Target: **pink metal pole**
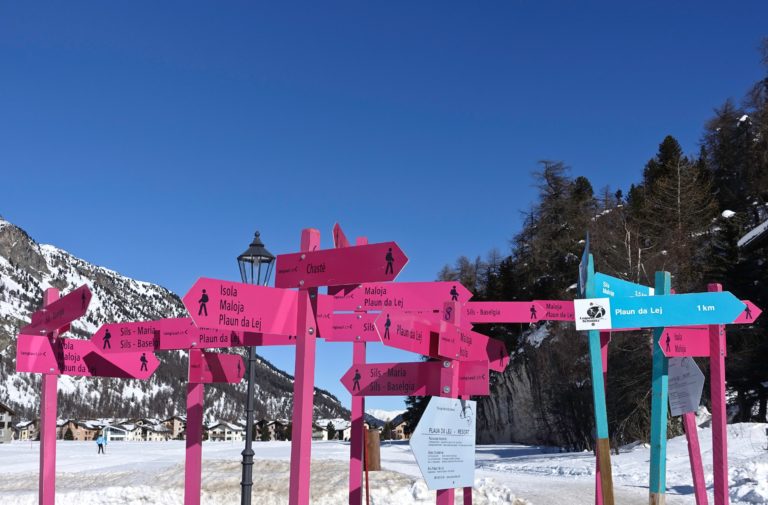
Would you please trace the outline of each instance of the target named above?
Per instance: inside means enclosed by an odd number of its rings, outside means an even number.
[[[42,381],[40,427],[40,456],[39,489],[39,505],[54,505],[55,501],[56,440],[57,394],[58,370],[43,374]],[[43,305],[47,306],[59,299],[59,290],[54,288],[47,288],[44,293]],[[53,342],[58,338],[58,331],[54,331],[48,335]]]
[[[202,444],[202,434],[204,391],[204,384],[187,382],[186,414],[187,418],[186,429],[186,449],[184,505],[200,505],[201,499]],[[190,349],[190,364],[192,361],[192,354],[202,352],[198,349]]]
[[[604,385],[604,389],[607,389],[608,353],[608,345],[611,339],[611,333],[608,331],[600,331],[600,339],[603,368]],[[603,505],[603,500],[601,480],[601,474],[599,458],[596,452],[596,469],[595,492],[595,505]]]
[[[691,412],[683,414],[683,420],[686,437],[694,487],[696,501],[696,505],[708,505],[708,501],[704,477],[702,460],[700,447],[698,438],[695,414]]]
[[[362,501],[362,464],[364,437],[364,422],[365,400],[365,396],[352,396],[352,424],[351,428],[350,451],[349,505],[361,505]],[[366,361],[366,342],[353,342],[353,364],[364,364]]]
[[[727,424],[725,394],[725,366],[724,359],[726,352],[726,337],[724,325],[709,325],[710,349],[710,379],[712,414],[712,436],[714,491],[714,505],[729,505],[727,448]],[[722,292],[722,285],[713,283],[708,285],[708,291]]]
[[[316,339],[316,330],[313,325],[308,324],[308,316],[314,314],[317,302],[317,288],[307,288],[299,287],[294,393],[291,451],[291,462],[289,500],[289,505],[308,505],[309,501],[313,406]],[[320,232],[315,229],[303,229],[301,239],[301,252],[312,251],[320,247]]]
[[[364,452],[365,436],[364,426],[365,396],[352,396],[351,422],[350,445],[350,465],[349,488],[349,505],[362,505],[362,465]],[[365,364],[366,360],[366,342],[353,342],[353,364]],[[364,245],[368,243],[367,237],[358,237],[356,241],[356,245]]]
[[[448,373],[442,376],[441,385],[442,391],[441,397],[457,398],[458,386],[458,381],[459,375],[457,370],[451,367],[446,370]],[[436,505],[454,505],[455,501],[455,489],[447,489],[437,490],[436,495]],[[448,360],[443,363],[450,363]]]

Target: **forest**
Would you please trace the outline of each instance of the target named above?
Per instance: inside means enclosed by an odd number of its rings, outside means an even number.
[[[729,99],[717,108],[703,127],[697,152],[687,154],[672,134],[661,137],[657,153],[650,153],[646,165],[638,168],[638,180],[628,188],[595,187],[586,177],[575,175],[565,161],[543,160],[532,177],[539,194],[536,203],[524,211],[522,229],[511,239],[508,251],[493,250],[474,259],[464,255],[438,272],[438,280],[458,280],[474,293],[474,300],[575,299],[579,263],[588,232],[597,271],[653,287],[655,271],[671,272],[673,289],[678,293],[706,291],[708,283],[720,283],[738,297],[768,308],[766,241],[743,238],[768,220],[768,38],[763,41],[760,53],[767,77],[751,85],[739,104]],[[505,375],[524,365],[539,410],[533,413],[540,441],[576,449],[593,448],[592,400],[586,337],[576,332],[572,324],[547,323],[547,341],[534,347],[527,338],[534,329],[524,325],[480,325],[475,329],[504,341],[513,359]],[[648,440],[651,384],[651,331],[614,333],[610,344],[607,395],[610,431],[614,448],[636,440]],[[753,325],[727,327],[727,385],[732,422],[747,421],[765,422],[768,399],[768,341],[765,331],[768,319],[765,315]],[[409,397],[406,419],[414,426],[429,399]],[[496,375],[490,396],[510,394],[507,388],[497,387],[505,379]],[[703,372],[708,376],[708,359],[696,359]],[[680,423],[671,422],[669,435],[681,432]],[[481,417],[486,399],[477,398]],[[705,384],[704,406],[710,385]]]

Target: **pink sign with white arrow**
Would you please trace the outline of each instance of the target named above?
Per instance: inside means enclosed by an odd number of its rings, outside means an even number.
[[[102,325],[94,334],[91,339],[95,347],[105,353],[118,353],[144,351],[153,351],[159,348],[160,332],[160,321],[147,321],[145,322],[111,323]]]
[[[334,297],[334,310],[360,310],[379,311],[392,310],[407,311],[430,310],[442,310],[444,302],[453,301],[463,304],[471,298],[472,293],[458,282],[399,282],[397,283],[367,283],[353,287],[329,288],[328,293]]]
[[[183,298],[183,302],[197,327],[282,335],[296,335],[298,293],[292,290],[253,285],[206,278],[200,278]]]
[[[348,389],[353,396],[424,396],[441,394],[441,376],[446,368],[444,362],[438,361],[425,362],[393,363],[366,363],[354,364],[341,379],[342,384]],[[488,395],[488,366],[481,362],[468,362],[466,363],[450,363],[450,367],[457,367],[459,371],[458,387],[460,395]]]
[[[321,331],[320,335],[330,342],[379,342],[380,339],[375,327],[374,323],[378,315],[373,313],[361,313],[355,314],[347,313],[331,314],[330,322],[321,326]]]
[[[242,357],[235,354],[226,354],[210,352],[206,352],[201,350],[191,350],[189,357],[189,373],[188,382],[193,383],[239,383],[242,379],[244,375],[245,369]]]
[[[91,292],[87,285],[83,285],[49,305],[33,313],[31,317],[31,323],[21,328],[19,333],[32,334],[36,334],[52,332],[64,327],[73,321],[85,315],[92,296]]]
[[[53,342],[46,336],[21,334],[17,341],[17,367],[17,371],[37,373],[52,373],[51,368],[55,369],[54,373],[76,376],[86,376],[145,379],[149,378],[159,365],[159,361],[152,352],[123,353],[106,355],[100,353],[91,340],[84,340],[60,338]]]
[[[393,281],[409,260],[395,242],[381,243],[287,254],[277,256],[275,286],[279,288],[334,286],[368,282]]]
[[[505,344],[501,341],[473,331],[460,328],[454,325],[443,323],[440,327],[438,343],[438,356],[463,361],[486,361],[491,369],[502,373],[509,363],[508,355]]]

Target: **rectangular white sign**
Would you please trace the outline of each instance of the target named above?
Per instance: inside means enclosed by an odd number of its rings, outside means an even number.
[[[574,299],[574,308],[576,329],[580,331],[597,330],[606,330],[611,329],[611,307],[609,298],[595,298],[591,299]]]

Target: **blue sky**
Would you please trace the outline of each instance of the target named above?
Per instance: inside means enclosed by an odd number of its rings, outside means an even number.
[[[328,248],[332,223],[339,221],[349,236],[366,235],[372,241],[396,240],[411,259],[400,280],[432,280],[440,267],[462,255],[482,255],[495,246],[504,253],[535,193],[530,175],[541,159],[563,160],[599,187],[628,188],[665,135],[674,134],[688,152],[697,152],[702,124],[727,97],[738,99],[763,73],[756,48],[767,31],[768,7],[764,1],[744,1],[736,7],[718,2],[531,2],[186,2],[3,3],[0,7],[0,215],[26,229],[36,240],[60,246],[83,258],[140,279],[159,283],[183,295],[198,276],[238,279],[235,260],[258,228],[273,253],[297,251],[301,228],[318,227]],[[316,383],[349,400],[337,380],[349,366],[351,351],[346,344],[320,344]],[[293,371],[292,349],[265,349],[264,354],[282,368]],[[371,345],[370,361],[414,359]],[[397,408],[400,399],[370,400],[368,405]]]

